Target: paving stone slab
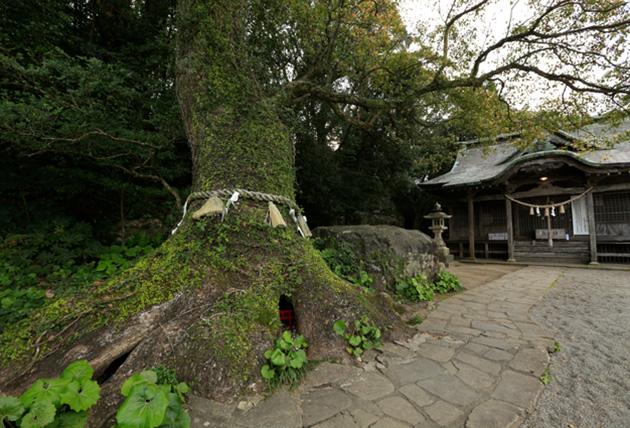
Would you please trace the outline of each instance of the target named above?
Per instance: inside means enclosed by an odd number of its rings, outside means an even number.
[[[500,339],[483,336],[472,338],[472,342],[503,350],[510,352],[515,352],[523,342],[510,339]]]
[[[319,387],[325,385],[331,385],[338,384],[342,381],[357,376],[362,370],[353,366],[324,362],[314,367],[316,368],[308,373],[301,386],[302,388],[306,389]]]
[[[515,330],[496,322],[485,322],[474,320],[471,323],[471,328],[482,331],[491,332],[502,333],[508,335],[515,334],[520,336],[521,332],[519,330],[513,331]]]
[[[439,397],[444,400],[456,405],[467,406],[472,404],[480,400],[479,394],[457,377],[449,374],[439,376],[419,381],[418,385],[430,393]]]
[[[522,415],[522,410],[512,405],[505,402],[494,400],[488,400],[475,408],[468,417],[466,424],[466,428],[510,428],[518,426]]]
[[[464,416],[464,413],[456,407],[450,404],[440,400],[438,400],[433,404],[423,409],[434,422],[441,426],[447,426],[453,423],[459,419]]]
[[[259,427],[263,426],[271,428],[284,428],[303,427],[300,405],[298,401],[294,396],[283,390],[276,393],[255,407],[251,409],[244,414],[236,418],[236,425],[240,425],[246,427]]]
[[[433,318],[429,318],[422,323],[418,328],[418,330],[423,331],[443,331],[447,325],[447,321],[442,319]]]
[[[458,361],[454,363],[458,370],[456,376],[468,385],[477,390],[487,390],[493,387],[497,380],[497,378],[473,367],[467,364]]]
[[[339,413],[349,407],[352,402],[351,398],[341,390],[334,388],[326,388],[324,389],[317,389],[305,394],[301,397],[302,401],[302,417],[304,425],[309,426],[325,420]]]
[[[375,415],[363,409],[359,408],[351,408],[350,412],[353,418],[357,425],[361,428],[366,428],[370,426],[375,422],[382,416],[378,415]]]
[[[463,348],[463,350],[469,351],[476,354],[481,355],[482,355],[489,351],[493,349],[487,346],[480,344],[472,342],[468,342]]]
[[[377,421],[377,422],[370,426],[370,428],[408,428],[411,426],[396,420],[389,417],[384,417]]]
[[[365,372],[355,378],[341,385],[344,390],[351,393],[361,399],[366,400],[375,400],[390,394],[395,391],[394,384],[384,376],[375,372]]]
[[[539,377],[547,367],[549,363],[549,355],[546,350],[538,348],[524,348],[519,350],[514,358],[509,365],[512,369],[534,375],[534,376]]]
[[[411,362],[403,364],[392,364],[386,369],[381,372],[397,386],[418,382],[416,381],[428,378],[439,375],[446,372],[442,366],[431,360],[422,357],[418,357]]]
[[[457,327],[459,326],[452,327],[449,325],[447,329],[450,333],[455,333],[459,335],[468,336],[478,336],[484,333],[480,330],[475,329],[466,327]]]
[[[512,353],[503,350],[497,349],[489,349],[488,351],[482,354],[484,358],[489,359],[493,361],[508,361],[515,357]]]
[[[222,427],[227,425],[230,418],[234,411],[235,407],[234,405],[228,405],[191,394],[186,398],[191,407],[190,415],[193,428],[194,427],[206,427],[210,426],[215,427]]]
[[[457,374],[458,370],[456,366],[454,365],[452,361],[447,361],[449,362],[442,363],[442,365],[446,370],[449,374],[453,375]]]
[[[453,315],[448,322],[449,330],[450,332],[451,326],[456,327],[470,328],[471,323],[471,319],[464,318],[458,315]]]
[[[416,353],[421,356],[428,358],[435,361],[442,362],[446,362],[450,360],[453,356],[455,352],[453,348],[427,343],[423,343],[425,344],[420,345]]]
[[[425,418],[407,401],[401,397],[397,396],[390,397],[387,397],[379,401],[378,405],[385,414],[396,419],[401,420],[411,425],[415,425],[425,421]]]
[[[408,400],[420,407],[426,406],[435,402],[435,399],[420,387],[414,384],[410,384],[404,386],[399,389],[399,392],[403,394]]]
[[[386,342],[382,347],[382,351],[384,355],[389,356],[393,356],[406,359],[408,358],[412,358],[415,356],[415,352],[405,347],[390,342]]]
[[[456,357],[456,361],[460,361],[468,364],[491,375],[498,375],[501,370],[501,365],[498,363],[476,355],[466,352],[460,352]]]
[[[511,403],[521,408],[531,410],[535,402],[542,390],[543,386],[538,378],[509,370],[506,370],[503,374],[499,383],[492,395],[493,398]]]
[[[335,416],[332,418],[313,426],[315,428],[359,428],[359,425],[355,421],[351,415],[344,413]]]

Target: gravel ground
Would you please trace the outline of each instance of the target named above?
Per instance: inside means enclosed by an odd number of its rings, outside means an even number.
[[[574,427],[578,428],[605,427],[630,427],[630,272],[580,269],[567,269],[555,287],[551,289],[543,301],[532,309],[530,314],[535,321],[549,329],[560,344],[561,351],[553,355],[550,368],[552,381],[544,390],[533,413],[522,426],[531,428],[550,427]]]

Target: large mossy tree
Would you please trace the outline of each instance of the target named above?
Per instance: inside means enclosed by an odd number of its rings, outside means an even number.
[[[299,134],[304,131],[306,108],[316,113],[326,108],[342,123],[373,133],[384,132],[393,143],[404,143],[418,130],[434,129],[437,142],[462,119],[479,127],[476,135],[491,134],[516,121],[533,135],[564,116],[576,121],[589,96],[599,95],[616,104],[623,103],[628,91],[627,58],[612,44],[625,42],[629,23],[627,8],[620,3],[603,1],[559,1],[531,4],[535,16],[490,45],[474,50],[468,40],[472,17],[491,2],[455,2],[443,26],[414,39],[406,33],[394,1],[227,0],[223,1],[179,0],[177,12],[176,90],[193,160],[193,192],[238,187],[295,198],[295,145]],[[89,359],[103,385],[103,397],[94,412],[92,425],[105,424],[118,400],[120,381],[132,371],[162,365],[170,367],[199,394],[224,399],[246,391],[257,379],[263,352],[279,331],[278,305],[281,295],[290,297],[295,307],[300,331],[310,342],[311,358],[342,357],[344,346],[332,331],[333,321],[367,315],[384,329],[398,326],[386,299],[363,292],[332,274],[310,243],[298,235],[294,227],[273,229],[265,221],[267,205],[243,199],[222,221],[212,216],[194,222],[188,215],[179,230],[151,255],[123,274],[76,297],[57,300],[0,335],[1,390],[20,390],[36,377],[55,374],[70,361],[80,358]],[[505,76],[516,77],[528,72],[569,87],[576,96],[561,114],[519,115],[500,107],[506,100],[500,87]],[[610,72],[595,82],[585,75],[603,68]],[[491,68],[485,62],[498,51],[505,53]],[[325,138],[334,146],[337,133],[332,132]],[[574,49],[579,39],[583,50]]]

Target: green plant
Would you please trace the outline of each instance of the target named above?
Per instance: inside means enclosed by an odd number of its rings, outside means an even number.
[[[301,335],[295,336],[288,331],[284,331],[280,337],[276,339],[274,347],[265,351],[264,356],[268,362],[261,367],[261,375],[267,381],[270,388],[273,389],[282,384],[295,385],[304,374],[308,361],[305,349],[309,347],[306,339]]]
[[[366,271],[362,270],[360,270],[358,276],[351,276],[347,278],[348,280],[354,284],[365,288],[366,289],[370,289],[374,281],[372,277]]]
[[[539,379],[543,385],[547,385],[551,383],[552,381],[552,377],[550,373],[549,367],[547,367],[539,378]]]
[[[440,293],[446,293],[454,291],[459,291],[463,288],[458,278],[453,274],[445,270],[441,270],[443,271],[438,272],[435,278],[433,285],[435,292]]]
[[[398,281],[395,286],[396,294],[403,299],[411,301],[429,301],[433,299],[434,295],[433,287],[424,274],[420,274],[413,277],[406,278]]]
[[[407,324],[414,326],[420,325],[424,320],[420,315],[416,315],[414,316],[408,320],[407,319]]]
[[[60,297],[72,296],[92,285],[97,285],[108,278],[133,265],[138,258],[149,253],[158,244],[144,235],[136,235],[120,245],[104,246],[93,237],[91,227],[85,224],[54,223],[45,227],[37,227],[31,233],[9,235],[0,241],[0,331],[1,331],[27,317],[35,310],[53,302]]]
[[[178,382],[171,370],[163,368],[155,370],[148,370],[133,375],[124,382],[121,388],[121,393],[125,398],[116,414],[117,428],[134,428],[138,427],[149,428],[161,427],[166,428],[190,428],[190,417],[184,407],[184,396],[189,390],[188,384],[182,382]]]
[[[559,342],[558,341],[554,341],[554,345],[553,348],[551,352],[553,353],[557,353],[561,351],[561,347]]]
[[[314,240],[314,246],[319,250],[322,257],[333,272],[338,276],[356,285],[369,289],[372,285],[374,280],[365,269],[365,262],[357,257],[348,244],[337,241],[331,238],[327,239],[318,238]]]
[[[369,320],[368,316],[363,316],[352,324],[347,324],[345,320],[338,320],[333,325],[333,329],[336,334],[345,338],[347,345],[346,351],[355,357],[359,358],[367,350],[374,348],[379,348],[381,344],[381,332],[379,328]]]
[[[3,325],[7,325],[12,324],[22,319],[35,309],[43,305],[46,299],[46,293],[44,289],[36,287],[28,287],[24,288],[8,288],[0,290],[0,331]]]
[[[92,378],[93,370],[86,360],[78,360],[67,366],[59,377],[47,379],[37,379],[19,398],[13,397],[0,397],[0,421],[9,427],[18,426],[22,428],[57,427],[84,427],[87,422],[87,415],[86,411],[96,404],[100,394],[100,387]]]
[[[113,245],[100,255],[98,263],[95,269],[98,272],[111,276],[123,270],[127,269],[133,265],[138,257],[149,254],[154,248],[147,239],[141,236],[120,245]]]

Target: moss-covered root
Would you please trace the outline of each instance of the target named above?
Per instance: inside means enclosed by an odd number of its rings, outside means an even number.
[[[102,397],[93,412],[91,426],[106,426],[121,398],[119,391],[122,381],[133,372],[157,366],[169,366],[181,380],[188,382],[196,393],[221,400],[237,396],[252,384],[262,389],[259,371],[264,352],[281,330],[278,311],[280,296],[293,300],[300,332],[310,341],[310,359],[343,358],[345,346],[331,328],[337,319],[352,320],[366,314],[382,328],[396,323],[391,310],[380,298],[341,280],[332,273],[308,241],[298,237],[292,229],[274,229],[263,222],[265,211],[255,206],[241,206],[223,223],[211,219],[188,224],[152,256],[118,279],[103,286],[105,291],[79,296],[57,313],[39,313],[31,317],[30,336],[16,336],[13,341],[3,333],[6,346],[14,346],[10,356],[21,355],[25,358],[4,359],[0,392],[19,393],[37,378],[55,376],[70,362],[84,357],[91,362],[102,385]],[[42,337],[52,338],[43,351],[35,351]]]

